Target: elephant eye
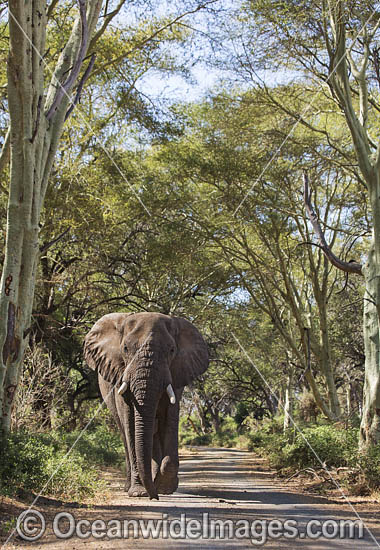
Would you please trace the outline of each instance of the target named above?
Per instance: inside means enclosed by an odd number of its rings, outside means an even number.
[[[172,348],[171,346],[170,353],[173,355],[175,353],[176,349],[174,346]]]
[[[126,344],[124,344],[123,349],[124,352],[127,353],[128,353],[128,348]]]

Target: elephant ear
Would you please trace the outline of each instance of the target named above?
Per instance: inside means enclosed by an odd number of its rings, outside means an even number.
[[[173,318],[176,328],[177,355],[173,360],[170,368],[174,387],[179,388],[186,386],[199,376],[206,371],[209,363],[209,356],[207,346],[202,336],[192,323],[183,318]]]
[[[86,336],[84,342],[84,355],[86,362],[91,369],[98,371],[106,381],[115,384],[119,381],[125,368],[125,364],[121,352],[121,343],[124,331],[125,320],[130,314],[122,313],[114,313],[105,315],[97,321]]]

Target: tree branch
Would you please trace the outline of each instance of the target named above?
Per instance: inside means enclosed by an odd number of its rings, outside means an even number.
[[[104,14],[104,22],[100,28],[95,34],[91,40],[88,50],[91,52],[99,39],[104,33],[112,19],[118,14],[125,3],[125,0],[120,0],[116,8],[111,12],[107,14],[108,6],[108,1],[106,4]]]
[[[82,31],[81,40],[81,44],[76,62],[74,64],[71,72],[66,81],[61,85],[58,81],[58,86],[56,94],[52,104],[46,115],[47,119],[51,120],[61,104],[63,97],[68,95],[78,76],[87,50],[88,36],[88,27],[86,13],[86,4],[85,0],[78,0],[81,22]]]
[[[52,246],[58,242],[69,232],[71,228],[69,226],[66,230],[57,237],[51,241],[45,244],[40,247],[40,253],[42,254],[46,252]]]
[[[8,128],[3,145],[1,150],[0,157],[0,175],[4,170],[10,159],[10,128]],[[0,185],[0,191],[7,195],[8,195],[8,191],[5,186],[3,186],[1,182]]]
[[[171,27],[178,23],[188,15],[192,15],[204,9],[209,5],[219,1],[220,0],[208,0],[195,8],[191,10],[185,12],[177,16],[173,19],[159,28],[150,35],[144,39],[131,49],[106,62],[101,66],[97,68],[91,76],[95,76],[100,73],[106,68],[110,65],[115,64],[132,54],[141,49],[147,44],[155,39],[159,35]],[[91,43],[92,47],[95,47],[95,42],[92,46],[93,41]],[[91,51],[91,48],[88,50]]]
[[[311,193],[309,189],[309,182],[307,173],[305,171],[304,176],[304,201],[307,214],[309,219],[318,238],[319,242],[324,254],[331,263],[333,265],[337,268],[347,273],[353,273],[363,275],[362,265],[355,261],[345,262],[339,259],[331,250],[327,242],[311,202]]]
[[[95,62],[96,56],[94,53],[91,57],[89,64],[78,85],[76,95],[65,115],[65,122],[71,113],[74,109],[76,104],[79,102],[83,87],[91,72]]]
[[[55,8],[58,3],[59,0],[52,0],[50,4],[47,9],[47,18],[49,19],[52,15]]]

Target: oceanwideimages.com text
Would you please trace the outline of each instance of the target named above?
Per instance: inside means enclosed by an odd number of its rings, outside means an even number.
[[[189,518],[184,512],[177,517],[171,517],[167,514],[163,514],[157,519],[110,519],[106,521],[102,519],[78,519],[72,514],[68,512],[60,512],[49,522],[54,535],[58,539],[69,539],[73,538],[86,539],[140,539],[217,540],[249,540],[253,545],[262,546],[269,540],[322,539],[328,540],[337,539],[362,539],[364,535],[364,526],[361,521],[325,519],[312,519],[301,525],[296,520],[288,519],[284,520],[274,519],[213,519],[209,513],[203,513],[200,518]],[[16,529],[20,537],[27,541],[35,541],[41,539],[48,529],[48,523],[44,515],[36,510],[27,510],[18,517]]]

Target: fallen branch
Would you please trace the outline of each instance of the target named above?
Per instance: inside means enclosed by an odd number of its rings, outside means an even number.
[[[322,479],[314,469],[310,468],[305,468],[296,472],[292,475],[290,477],[286,478],[285,482],[287,482],[304,472],[310,473],[320,481],[324,481]]]

